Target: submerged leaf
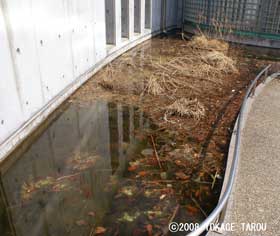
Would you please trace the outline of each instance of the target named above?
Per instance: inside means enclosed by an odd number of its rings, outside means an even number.
[[[95,230],[95,234],[102,234],[106,232],[106,228],[102,227],[97,227]]]
[[[140,214],[139,212],[134,213],[134,215],[130,215],[129,213],[125,212],[121,218],[120,217],[119,221],[124,222],[132,222],[137,219]]]
[[[175,174],[178,179],[184,180],[188,180],[189,178],[189,176],[188,176],[182,172],[179,172],[175,173]]]
[[[95,217],[95,212],[91,211],[87,213],[89,214],[88,215],[92,217]]]
[[[86,226],[88,223],[86,221],[82,220],[78,220],[77,222],[76,220],[76,225],[81,226]]]
[[[194,215],[198,213],[198,209],[196,207],[189,205],[186,207],[189,214],[190,213],[192,215]]]
[[[151,224],[147,224],[149,225],[146,225],[146,229],[148,233],[148,236],[152,236],[153,234],[153,226]]]
[[[145,171],[141,171],[137,174],[142,177],[143,177],[149,174]]]

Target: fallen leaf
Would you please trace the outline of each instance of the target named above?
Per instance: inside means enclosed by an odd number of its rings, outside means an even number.
[[[175,164],[180,167],[184,167],[187,165],[180,160],[176,160],[175,163]]]
[[[195,197],[198,198],[200,195],[200,190],[197,190],[195,193]]]
[[[88,212],[88,215],[94,217],[95,217],[95,212],[91,211],[92,212]]]
[[[143,231],[141,229],[137,228],[135,228],[132,233],[132,236],[142,236],[143,235]]]
[[[178,172],[175,174],[178,179],[185,180],[189,179],[189,176],[188,176],[182,172]]]
[[[189,214],[190,213],[192,215],[194,215],[198,213],[198,209],[196,207],[189,205],[186,207]]]
[[[106,232],[106,229],[103,227],[97,227],[95,230],[95,234],[102,234]]]
[[[137,174],[142,177],[143,177],[147,175],[148,173],[145,171],[141,171]]]
[[[147,226],[146,224],[146,229],[148,233],[148,236],[152,236],[153,228],[154,227],[150,224],[148,224]]]
[[[76,221],[76,224],[79,226],[86,226],[87,224],[87,222],[83,220],[80,220]]]
[[[137,168],[137,166],[130,166],[129,168],[128,166],[128,171],[130,171],[131,172],[136,170]]]

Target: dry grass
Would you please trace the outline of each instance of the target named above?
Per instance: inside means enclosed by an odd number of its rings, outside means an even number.
[[[235,60],[226,55],[229,47],[228,43],[214,39],[208,39],[206,36],[202,35],[193,38],[188,44],[188,48],[182,55],[176,56],[172,59],[164,63],[156,63],[152,64],[155,71],[152,77],[153,77],[152,81],[157,81],[157,84],[165,83],[161,87],[165,88],[165,90],[169,90],[168,87],[171,87],[170,91],[176,89],[179,87],[183,88],[188,87],[197,93],[197,89],[187,79],[189,78],[207,81],[213,84],[220,83],[220,78],[226,74],[238,73]],[[204,49],[208,49],[207,53]]]
[[[140,95],[144,89],[144,81],[138,78],[131,79],[131,78],[126,80],[122,80],[122,78],[116,77],[118,78],[108,79],[102,79],[99,83],[100,86],[107,90],[115,91],[118,92],[122,94],[129,94]]]
[[[149,93],[148,94],[156,96],[159,95],[163,94],[165,90],[162,87],[160,83],[159,78],[152,76],[148,79],[146,87],[144,91],[145,92]]]
[[[220,40],[207,38],[206,36],[202,34],[203,35],[196,36],[189,42],[189,46],[195,49],[204,50],[217,51],[221,51],[227,53],[229,48],[229,44],[224,41]]]
[[[238,70],[236,66],[236,62],[231,58],[227,56],[221,52],[217,51],[213,51],[208,53],[204,56],[203,55],[203,60],[208,64],[213,67],[213,69],[217,70],[217,72],[221,72],[225,74],[238,73]]]
[[[101,75],[102,79],[101,79],[98,84],[102,87],[107,90],[116,91],[122,94],[131,94],[140,95],[144,89],[145,87],[145,82],[143,78],[138,76],[130,77],[126,79],[127,78],[124,78],[121,70],[119,65],[115,66],[109,64],[104,71],[105,72]]]
[[[190,99],[182,98],[178,100],[177,100],[166,108],[166,111],[168,115],[178,115],[182,117],[193,118],[197,120],[199,120],[205,116],[205,109],[203,105],[196,99]]]
[[[205,107],[196,99],[188,99],[185,97],[199,97],[207,89],[215,88],[222,83],[222,79],[225,75],[230,74],[238,73],[237,64],[235,60],[227,55],[229,47],[228,43],[219,40],[207,38],[205,35],[195,37],[183,47],[181,52],[172,55],[171,59],[151,58],[146,58],[141,61],[138,61],[132,57],[126,57],[118,64],[109,65],[105,71],[103,80],[99,84],[104,88],[109,90],[116,91],[122,94],[132,94],[144,96],[146,95],[157,96],[162,96],[170,101],[171,105],[167,106],[165,115],[177,115],[182,117],[193,118],[199,121],[205,114]],[[122,70],[128,67],[133,68],[134,73],[124,79]],[[144,64],[142,68],[139,63]],[[136,68],[139,73],[135,73]]]

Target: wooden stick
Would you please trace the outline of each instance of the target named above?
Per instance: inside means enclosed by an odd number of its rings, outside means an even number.
[[[163,234],[161,235],[168,235],[169,232],[169,228],[168,228],[170,224],[171,223],[173,222],[179,210],[180,206],[178,203],[174,211],[173,212],[172,216],[170,217],[168,222],[167,227],[166,226],[163,230]]]
[[[153,136],[151,134],[150,138],[151,137],[152,142],[155,156],[157,160],[158,164],[161,170],[162,168],[162,166],[160,161],[159,158],[156,148]]]
[[[56,181],[59,181],[70,178],[80,175],[82,174],[80,172],[78,173],[66,176],[62,176],[62,177],[56,179]]]
[[[213,179],[212,186],[211,188],[214,189],[214,188],[218,174],[218,172],[217,170]]]
[[[168,225],[173,222],[173,221],[177,214],[180,207],[180,206],[178,203],[172,215],[169,220]]]
[[[195,200],[192,196],[191,199],[200,210],[205,217],[207,218],[207,214],[206,213],[202,208],[198,202],[196,200],[196,198]]]

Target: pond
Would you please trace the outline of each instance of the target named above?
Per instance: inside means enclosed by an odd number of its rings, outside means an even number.
[[[197,77],[195,73],[184,75],[179,74],[171,85],[184,81],[184,86],[176,86],[176,93],[170,88],[166,94],[153,95],[144,93],[142,84],[137,84],[144,79],[159,75],[153,73],[156,67],[158,73],[167,68],[174,59],[179,63],[184,59],[198,54],[192,52],[186,42],[175,36],[166,38],[154,38],[124,54],[102,70],[63,105],[0,166],[0,236],[13,235],[27,236],[102,235],[168,235],[168,225],[171,221],[200,223],[213,210],[219,199],[227,153],[233,126],[246,88],[260,67],[254,60],[240,58],[236,64],[239,70],[238,74],[225,74],[223,78],[213,80]],[[204,107],[205,115],[200,119],[194,119],[173,115],[166,117],[166,109],[175,99],[185,97],[197,105]],[[110,84],[103,78],[114,77]],[[170,79],[174,74],[170,68]],[[199,54],[204,55],[203,49]]]
[[[158,127],[154,126],[141,110],[136,107],[113,103],[105,100],[97,100],[86,106],[80,106],[76,104],[67,103],[51,117],[50,121],[20,147],[12,156],[8,162],[2,165],[0,201],[1,206],[0,231],[1,235],[43,236],[80,235],[93,235],[97,234],[114,235],[147,235],[147,231],[161,232],[166,231],[166,227],[171,216],[178,207],[178,199],[181,197],[177,186],[186,184],[188,180],[180,182],[168,178],[175,170],[170,168],[166,173],[159,168],[153,147],[152,132]],[[203,220],[203,215],[194,207],[188,206],[191,213],[183,212],[178,216],[190,221]],[[159,228],[151,229],[152,225]]]
[[[96,101],[89,107],[80,107],[73,105],[69,105],[59,113],[55,119],[33,143],[15,155],[20,158],[1,175],[1,219],[0,223],[1,235],[83,235],[90,230],[91,225],[100,223],[112,204],[112,199],[117,190],[128,164],[129,158],[133,155],[139,155],[148,144],[141,135],[145,129],[149,129],[149,122],[137,108],[124,106],[103,101]]]

